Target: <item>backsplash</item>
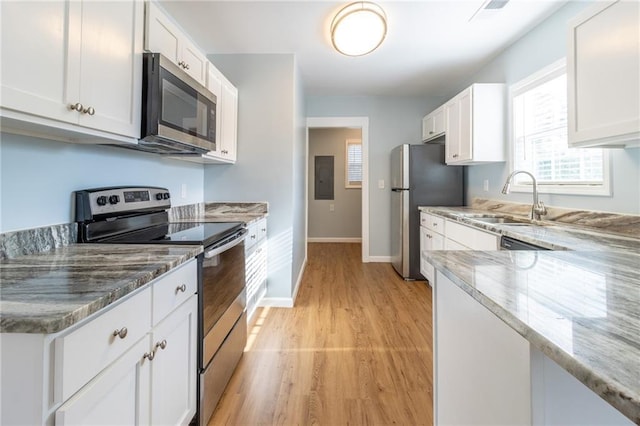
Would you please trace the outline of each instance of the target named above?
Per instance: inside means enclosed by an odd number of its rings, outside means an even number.
[[[20,256],[42,252],[72,244],[77,242],[77,223],[63,224],[17,231],[0,234],[0,259],[8,259]]]
[[[595,228],[599,230],[605,231],[632,237],[640,238],[640,216],[614,213],[603,212],[547,206],[547,214],[541,219],[547,221],[553,221],[580,226]],[[480,198],[473,198],[470,206],[474,209],[513,214],[523,216],[528,216],[531,209],[531,204],[513,203],[496,200],[492,200]]]

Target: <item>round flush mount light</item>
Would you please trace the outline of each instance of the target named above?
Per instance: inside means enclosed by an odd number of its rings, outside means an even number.
[[[339,11],[334,18],[331,25],[331,37],[334,48],[339,52],[348,56],[361,56],[370,53],[380,46],[386,35],[387,27],[386,16],[382,8],[374,3],[365,1],[352,3],[346,6]]]

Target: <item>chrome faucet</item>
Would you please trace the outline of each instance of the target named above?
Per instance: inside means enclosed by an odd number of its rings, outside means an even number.
[[[532,220],[540,220],[541,216],[547,214],[547,210],[542,201],[539,201],[538,197],[537,184],[536,178],[529,172],[522,170],[516,170],[511,173],[508,177],[504,186],[502,190],[502,194],[509,194],[510,190],[511,182],[514,176],[520,173],[528,174],[532,179],[533,183],[533,202],[529,218]]]

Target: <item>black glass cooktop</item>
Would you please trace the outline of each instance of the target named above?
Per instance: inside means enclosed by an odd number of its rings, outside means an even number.
[[[242,222],[216,222],[214,223],[168,223],[130,232],[113,237],[103,239],[99,242],[107,243],[130,244],[182,244],[187,245],[192,244],[208,246],[214,244],[244,227]]]

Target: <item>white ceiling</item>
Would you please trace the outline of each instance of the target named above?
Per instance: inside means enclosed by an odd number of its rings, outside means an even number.
[[[292,53],[296,55],[307,94],[364,95],[420,95],[447,96],[484,64],[567,2],[556,0],[512,0],[498,12],[485,11],[470,19],[486,0],[378,1],[386,12],[388,23],[387,37],[379,49],[364,57],[346,57],[332,49],[329,34],[330,21],[337,11],[350,2],[318,1],[246,1],[160,0],[161,4],[207,53],[221,54],[234,53]]]

